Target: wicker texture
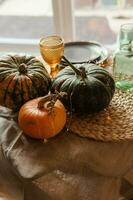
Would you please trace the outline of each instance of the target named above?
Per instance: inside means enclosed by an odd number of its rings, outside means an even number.
[[[75,115],[73,114],[70,124],[69,130],[72,132],[84,137],[92,138],[96,140],[105,141],[116,141],[129,140],[133,140],[133,92],[123,92],[119,90],[116,90],[115,94],[108,108],[98,113],[94,114],[81,116],[82,115]]]

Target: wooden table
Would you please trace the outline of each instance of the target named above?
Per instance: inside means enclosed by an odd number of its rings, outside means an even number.
[[[15,145],[12,149],[11,147],[14,139],[20,131],[16,123],[12,118],[9,110],[0,107],[0,135],[1,149],[3,153],[0,154],[1,163],[0,168],[0,199],[12,200],[29,200],[33,199],[44,200],[105,200],[118,200],[122,194],[128,197],[133,197],[132,187],[133,183],[133,141],[129,142],[119,142],[115,143],[111,142],[100,142],[85,138],[80,137],[76,135],[68,133],[64,131],[55,137],[51,139],[46,143],[23,136]],[[124,189],[122,184],[124,180]]]

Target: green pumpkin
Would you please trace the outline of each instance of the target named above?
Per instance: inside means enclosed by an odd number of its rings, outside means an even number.
[[[32,56],[8,55],[10,56],[2,57],[0,59],[0,105],[13,109],[15,111],[19,110],[19,109],[25,102],[29,100],[37,97],[42,96],[48,93],[50,85],[50,78],[46,70],[41,62],[34,57]]]
[[[108,106],[113,96],[115,89],[115,84],[113,79],[109,73],[104,69],[94,64],[74,65],[73,65],[67,61],[70,66],[65,68],[59,72],[53,81],[51,90],[54,92],[57,90],[58,92],[62,91],[67,93],[67,98],[62,100],[68,108],[70,110],[77,113],[94,113],[102,110]]]

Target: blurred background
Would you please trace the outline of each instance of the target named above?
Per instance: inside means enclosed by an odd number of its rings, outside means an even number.
[[[115,44],[120,25],[126,23],[133,22],[133,17],[132,13],[133,7],[133,0],[46,0],[0,0],[0,45],[1,43],[0,51],[12,48],[16,48],[15,44],[16,45],[24,45],[22,44],[29,45],[37,44],[40,38],[43,36],[54,34],[59,34],[64,37],[65,41],[76,40],[94,40],[106,45],[110,45]]]

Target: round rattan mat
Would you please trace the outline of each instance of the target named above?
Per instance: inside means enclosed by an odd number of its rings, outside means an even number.
[[[117,89],[112,100],[109,106],[109,107],[98,113],[87,115],[82,116],[80,115],[73,114],[72,117],[69,127],[70,132],[75,133],[83,137],[94,138],[92,139],[103,141],[116,141],[129,140],[133,140],[133,92],[123,92]]]

